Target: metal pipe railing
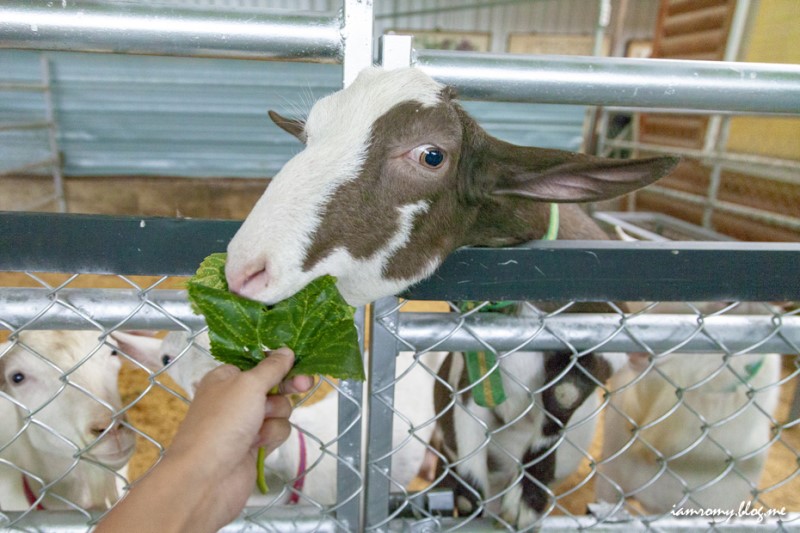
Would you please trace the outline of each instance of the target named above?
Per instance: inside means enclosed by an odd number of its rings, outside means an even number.
[[[408,344],[400,349],[451,351],[484,350],[487,345],[501,352],[518,348],[528,351],[566,350],[568,343],[580,352],[596,349],[600,351],[628,352],[645,351],[646,346],[658,353],[674,349],[680,345],[679,352],[720,352],[723,345],[729,352],[767,353],[771,352],[796,353],[800,342],[800,317],[784,316],[779,328],[770,315],[724,315],[704,318],[701,332],[697,316],[692,314],[665,314],[649,313],[626,318],[623,323],[621,316],[610,314],[566,314],[550,317],[542,321],[493,313],[481,313],[462,319],[458,314],[428,313],[401,313],[398,323],[397,336]],[[468,327],[458,327],[462,320]]]
[[[700,195],[661,186],[654,185],[647,188],[646,192],[672,199],[688,204],[709,207],[719,212],[726,213],[743,217],[776,227],[785,228],[794,231],[800,231],[800,218],[794,217],[731,202],[709,197],[705,195]]]
[[[644,344],[657,351],[667,350],[690,339],[679,351],[721,351],[716,339],[732,352],[740,351],[796,353],[800,344],[800,315],[726,315],[702,317],[703,332],[697,333],[700,327],[697,315],[646,313],[624,317],[614,314],[564,313],[541,320],[493,313],[479,313],[463,318],[457,313],[400,313],[386,327],[402,340],[399,349],[476,350],[485,349],[484,341],[499,351],[522,347],[528,350],[548,350],[565,349],[565,340],[579,350],[587,350],[602,344],[602,351],[642,351]],[[75,329],[112,328],[154,330],[200,329],[205,325],[203,317],[192,313],[184,291],[168,290],[139,291],[126,289],[61,289],[55,293],[48,289],[24,288],[0,288],[0,329],[24,327],[28,329]]]
[[[31,2],[27,0],[9,0],[0,7],[0,48],[94,52],[156,55],[254,59],[281,58],[301,59],[309,61],[331,59],[341,60],[342,44],[340,19],[318,16],[212,12],[120,4],[106,5],[70,2],[68,7],[63,7],[61,2]]]
[[[415,58],[416,65],[441,82],[456,87],[464,97],[477,99],[587,105],[607,105],[646,108],[686,109],[719,112],[765,114],[800,114],[800,65],[649,59],[606,58],[574,56],[532,56],[436,51],[418,51]]]
[[[800,114],[800,65],[560,56],[527,56],[434,51],[421,51],[416,54],[416,65],[443,82],[457,87],[465,97],[495,100],[590,105],[604,105],[765,114]],[[257,58],[288,58],[308,60],[339,59],[343,48],[342,21],[337,18],[291,15],[270,15],[223,13],[118,5],[72,4],[65,10],[59,2],[31,4],[20,0],[11,0],[0,7],[0,48],[15,48],[189,56]]]

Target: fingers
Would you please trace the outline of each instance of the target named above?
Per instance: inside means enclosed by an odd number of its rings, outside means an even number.
[[[266,420],[260,429],[254,447],[264,447],[268,455],[282,445],[288,438],[291,432],[291,426],[287,418],[271,418]]]
[[[257,366],[246,372],[255,378],[261,388],[263,388],[264,394],[280,384],[291,369],[294,363],[294,354],[289,348],[281,348],[267,353],[266,357]]]
[[[289,418],[292,412],[292,406],[287,397],[279,395],[271,395],[266,397],[265,412],[265,418]]]
[[[265,447],[268,453],[278,448],[288,437],[291,429],[288,419],[292,411],[292,406],[288,399],[284,396],[273,396],[266,397],[265,419],[256,436],[254,447]]]
[[[281,394],[294,394],[307,392],[314,386],[314,379],[309,376],[295,376],[279,384],[279,390]]]
[[[198,390],[203,384],[209,385],[208,384],[227,380],[235,376],[241,372],[237,367],[229,364],[225,364],[218,367],[205,374],[197,385]]]

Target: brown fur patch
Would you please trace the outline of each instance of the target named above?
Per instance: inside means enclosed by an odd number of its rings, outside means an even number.
[[[323,208],[320,223],[304,259],[303,268],[307,272],[338,248],[346,249],[356,259],[369,259],[390,242],[400,229],[400,207],[425,201],[428,210],[415,216],[409,241],[390,258],[383,274],[388,279],[414,279],[432,262],[439,262],[457,247],[468,245],[499,246],[513,245],[539,238],[548,230],[550,203],[525,197],[523,191],[547,176],[540,189],[560,191],[559,180],[582,182],[590,176],[590,190],[614,190],[642,186],[667,167],[665,161],[618,162],[565,151],[516,146],[490,136],[452,98],[452,92],[444,89],[440,104],[430,107],[411,101],[398,104],[374,122],[366,159],[358,176],[338,188]],[[560,239],[605,239],[605,234],[577,205],[564,204],[561,214]],[[433,171],[407,157],[408,152],[421,145],[432,145],[447,153],[442,167]],[[522,196],[494,193],[522,189]],[[620,178],[595,178],[606,174]]]

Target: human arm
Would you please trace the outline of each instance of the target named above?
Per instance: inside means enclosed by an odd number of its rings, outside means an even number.
[[[264,446],[269,454],[288,438],[290,428],[288,420],[292,407],[283,395],[268,395],[269,391],[280,384],[282,393],[306,391],[311,385],[310,378],[300,377],[283,382],[295,359],[290,349],[280,349],[273,352],[253,369],[243,372],[233,366],[225,365],[210,372],[201,381],[186,417],[162,459],[98,525],[96,531],[102,533],[117,531],[199,531],[216,531],[236,517],[243,507],[255,484],[257,449]]]

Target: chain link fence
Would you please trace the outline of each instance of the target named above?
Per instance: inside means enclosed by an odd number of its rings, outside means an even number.
[[[792,304],[718,302],[613,304],[604,313],[586,313],[582,303],[549,304],[476,302],[468,312],[459,302],[423,304],[390,298],[375,303],[368,329],[370,381],[363,402],[360,385],[321,378],[312,394],[296,403],[293,435],[266,463],[271,493],[252,497],[244,515],[231,528],[251,526],[259,530],[459,530],[599,527],[612,529],[685,527],[696,522],[723,525],[733,520],[778,530],[795,527],[800,450],[798,406],[793,398],[800,366],[800,311]],[[193,392],[194,380],[210,367],[202,318],[191,313],[177,278],[7,273],[0,295],[2,329],[0,411],[4,419],[0,447],[4,528],[89,526],[161,457]],[[548,398],[571,393],[561,385],[576,377],[590,385],[580,406],[566,419],[550,406]],[[460,352],[490,353],[495,360],[475,382],[453,377],[463,356]],[[486,386],[494,367],[509,398],[494,410],[475,404],[475,389]],[[537,455],[526,453],[541,427],[555,426]],[[597,372],[593,359],[601,353],[617,371],[607,380]],[[476,487],[476,463],[487,468],[489,486]],[[119,366],[107,363],[123,359],[121,397],[114,398]],[[533,493],[538,494],[533,515],[519,512]],[[540,368],[529,376],[519,368]]]

